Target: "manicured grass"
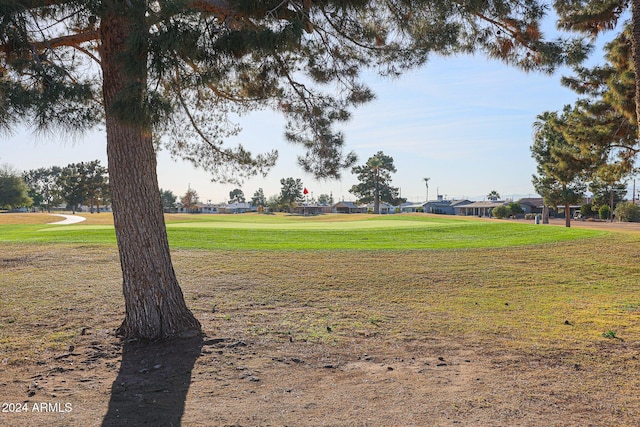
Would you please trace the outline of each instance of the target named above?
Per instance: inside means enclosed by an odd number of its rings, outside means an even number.
[[[405,215],[374,216],[370,215],[324,215],[313,217],[246,214],[242,215],[179,215],[167,217],[167,228],[171,246],[175,248],[240,250],[393,250],[426,249],[491,248],[542,244],[602,236],[606,232],[573,228],[547,227],[524,222],[488,221],[441,216]],[[8,242],[12,241],[50,243],[115,244],[115,234],[112,226],[97,217],[89,217],[88,222],[72,225],[15,224],[1,226],[0,241]]]
[[[513,349],[541,354],[571,351],[566,363],[588,363],[603,347],[640,342],[640,267],[636,264],[640,246],[637,236],[611,234],[595,238],[520,247],[448,249],[444,250],[314,251],[206,250],[178,249],[173,252],[175,268],[189,306],[201,320],[212,322],[210,328],[221,322],[243,331],[239,335],[273,336],[336,345],[360,337],[378,336],[393,342],[436,336],[460,337],[498,349]],[[0,290],[5,297],[0,303],[0,354],[12,360],[51,347],[62,348],[88,323],[111,331],[121,320],[123,307],[117,251],[112,245],[6,243],[0,246],[0,266],[3,272]],[[608,331],[615,331],[615,338],[605,336]]]

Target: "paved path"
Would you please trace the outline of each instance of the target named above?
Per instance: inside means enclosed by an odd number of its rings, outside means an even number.
[[[66,218],[64,220],[56,222],[50,223],[48,224],[64,225],[73,224],[85,221],[86,219],[85,217],[73,215],[53,214],[50,215],[55,216]]]

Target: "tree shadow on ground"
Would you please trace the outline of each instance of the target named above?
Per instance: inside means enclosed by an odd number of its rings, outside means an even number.
[[[103,420],[102,427],[151,425],[156,426],[179,426],[184,412],[186,397],[190,386],[192,369],[201,352],[204,338],[199,336],[194,338],[173,340],[159,343],[125,343],[123,347],[121,367],[112,387],[108,410]]]

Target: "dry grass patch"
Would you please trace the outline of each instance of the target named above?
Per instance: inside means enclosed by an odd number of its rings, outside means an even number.
[[[238,327],[247,335],[267,334],[282,338],[333,344],[354,338],[382,336],[389,340],[410,340],[430,336],[462,336],[477,343],[502,342],[510,348],[521,350],[533,346],[540,349],[557,349],[563,346],[586,348],[598,343],[635,342],[640,336],[639,268],[637,261],[638,242],[618,236],[602,238],[560,244],[510,249],[423,251],[262,252],[254,251],[174,251],[175,266],[189,304],[200,317]],[[6,244],[0,253],[0,265],[3,269],[1,322],[5,356],[12,358],[60,341],[67,331],[79,331],[98,318],[100,327],[114,328],[121,319],[122,308],[119,265],[115,248],[110,246],[32,245]]]
[[[46,224],[63,219],[49,214],[41,213],[0,213],[0,226],[5,225],[15,225],[38,224]]]
[[[120,274],[116,253],[113,248],[60,245],[29,245],[9,244],[0,249],[0,265],[4,274],[0,287],[3,297],[0,303],[0,342],[2,342],[0,358],[5,364],[19,363],[37,358],[40,353],[56,351],[68,347],[82,332],[83,328],[111,331],[117,324],[118,319],[122,314],[121,292],[118,285]]]

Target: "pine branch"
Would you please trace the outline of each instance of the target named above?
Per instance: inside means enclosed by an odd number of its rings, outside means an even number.
[[[64,46],[71,47],[76,47],[81,44],[86,42],[98,40],[101,38],[98,30],[89,30],[82,32],[54,38],[49,40],[39,41],[31,43],[31,47],[39,51],[45,49],[49,48],[51,49]],[[0,44],[0,52],[9,53],[11,49],[11,44]]]
[[[241,164],[243,163],[242,159],[225,150],[221,150],[217,145],[210,141],[206,134],[200,129],[196,120],[191,113],[189,108],[186,103],[183,97],[178,83],[174,85],[176,95],[178,100],[189,120],[193,128],[200,137],[209,147],[220,155],[228,159],[229,160],[237,162]]]
[[[31,10],[45,7],[56,6],[60,6],[72,3],[76,3],[78,0],[16,0],[12,2],[17,6],[26,10]]]
[[[226,91],[222,91],[215,86],[210,82],[206,82],[206,86],[217,96],[223,99],[234,102],[239,104],[257,101],[261,101],[265,99],[256,97],[251,98],[243,97],[239,97],[233,94]],[[204,73],[193,61],[189,61],[184,63],[191,68],[196,74],[201,75]]]
[[[222,18],[234,17],[235,18],[248,18],[244,14],[233,5],[231,1],[225,0],[192,0],[187,4],[190,8],[210,13],[217,17]],[[290,19],[294,17],[296,13],[283,6],[288,5],[288,1],[283,1],[274,8],[255,11],[251,18],[261,19],[270,16],[280,19]],[[311,4],[310,0],[304,0],[303,10],[307,15]]]
[[[219,17],[225,17],[235,15],[237,12],[228,0],[193,0],[189,3],[189,7],[199,10],[207,12]]]

